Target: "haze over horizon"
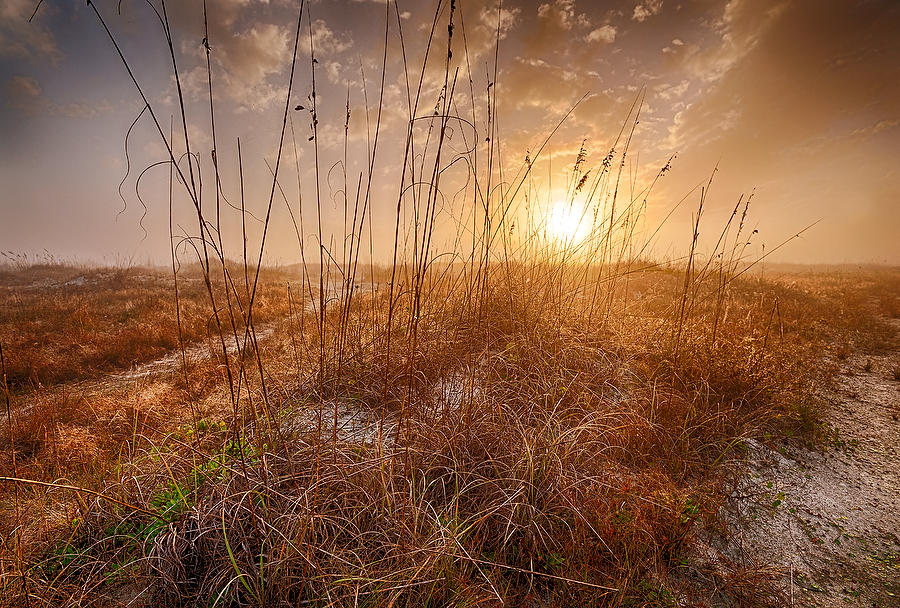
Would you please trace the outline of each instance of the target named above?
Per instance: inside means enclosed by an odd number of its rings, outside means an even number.
[[[599,167],[637,100],[641,112],[624,173],[631,193],[641,192],[674,154],[671,168],[654,188],[646,212],[649,230],[675,209],[655,241],[654,255],[675,257],[688,242],[700,189],[718,167],[706,205],[703,235],[716,234],[741,195],[754,194],[750,217],[759,234],[753,248],[772,248],[813,223],[813,227],[770,258],[778,262],[900,264],[900,4],[889,0],[700,0],[627,0],[605,3],[569,0],[482,2],[458,0],[452,64],[459,69],[453,111],[485,121],[486,98],[496,93],[498,134],[507,178],[518,170],[576,102],[577,106],[534,164],[532,179],[544,198],[531,203],[544,209],[564,192],[567,173],[584,145],[587,167]],[[164,148],[146,112],[125,137],[144,106],[94,12],[81,1],[43,2],[31,23],[35,0],[6,0],[0,12],[0,250],[99,261],[126,258],[163,264],[169,256],[168,173]],[[325,233],[341,233],[345,183],[341,168],[349,97],[347,190],[354,193],[374,133],[381,78],[386,12],[383,0],[316,1],[306,3],[291,106],[307,104],[314,67],[319,110],[316,143],[308,110],[290,111],[298,148],[296,160],[288,138],[279,181],[293,210],[304,217],[303,237],[310,238],[315,221],[314,143],[318,144]],[[241,139],[248,210],[260,219],[266,213],[299,5],[289,0],[209,0],[209,42],[217,116],[217,154],[224,196],[232,206],[239,200],[236,140]],[[376,262],[390,254],[408,111],[408,91],[415,88],[437,3],[398,2],[390,4],[384,101],[372,195],[372,229]],[[178,104],[167,46],[156,14],[141,1],[95,1],[166,128]],[[212,156],[202,2],[168,2],[194,147],[205,172],[204,207],[213,209]],[[299,262],[297,238],[287,205],[277,192],[265,259],[287,263]],[[417,115],[429,115],[441,96],[447,40],[446,24],[439,22]],[[448,171],[441,238],[451,245],[454,222],[465,222],[474,194]],[[225,253],[239,254],[239,213],[224,206]],[[447,140],[449,150],[465,151],[476,134],[459,125]],[[176,231],[194,228],[187,198],[180,198],[175,214]],[[405,83],[400,26],[412,84]],[[299,163],[302,200],[298,207],[295,162]],[[258,238],[262,222],[250,221],[251,237]],[[446,20],[450,2],[443,2],[440,19]],[[494,57],[500,58],[494,85]]]

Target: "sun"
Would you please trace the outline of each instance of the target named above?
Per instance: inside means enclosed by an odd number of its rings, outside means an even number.
[[[588,220],[581,206],[563,202],[556,202],[549,211],[547,221],[547,227],[548,237],[552,240],[566,244],[571,244],[581,240],[586,237],[589,229]]]

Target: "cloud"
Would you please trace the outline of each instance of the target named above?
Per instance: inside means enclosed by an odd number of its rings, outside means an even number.
[[[893,151],[900,143],[900,114],[896,101],[900,92],[900,65],[895,37],[900,12],[889,13],[876,3],[817,3],[807,0],[732,1],[720,9],[719,18],[707,20],[707,34],[691,35],[670,60],[669,69],[681,69],[691,84],[682,99],[688,102],[673,120],[665,146],[681,152],[668,196],[676,196],[719,161],[722,170],[717,179],[716,192],[729,197],[759,185],[759,204],[770,227],[769,238],[778,239],[774,232],[796,230],[824,215],[826,220],[806,237],[809,244],[797,245],[810,259],[821,261],[823,255],[833,255],[842,230],[841,254],[860,258],[870,255],[887,256],[887,247],[897,247],[883,229],[884,218],[896,218],[896,171]],[[659,95],[676,92],[664,88]]]
[[[676,99],[682,97],[690,87],[690,81],[686,80],[682,80],[681,82],[675,85],[667,84],[660,85],[656,87],[656,91],[659,98],[666,100]]]
[[[343,67],[338,61],[329,61],[325,63],[325,71],[329,81],[333,84],[340,84],[345,82],[345,80],[342,76]]]
[[[44,102],[42,95],[43,91],[37,80],[30,76],[16,75],[9,79],[3,86],[3,93],[5,100],[5,105],[20,111],[28,115],[36,114]]]
[[[235,27],[230,31],[216,33],[225,23],[234,19],[234,15],[216,18],[225,20],[216,23],[216,28],[210,27],[210,36],[213,88],[214,96],[223,97],[233,103],[236,111],[265,108],[282,97],[279,83],[273,82],[289,65],[293,39],[291,27],[267,23],[255,23],[247,27]],[[191,61],[182,73],[182,85],[187,95],[192,99],[203,99],[207,94],[207,73],[203,48],[199,43],[192,45],[193,38],[187,36],[182,50]]]
[[[33,116],[41,113],[72,118],[90,118],[113,110],[113,105],[104,100],[95,103],[79,102],[71,102],[63,104],[56,104],[47,99],[40,84],[34,77],[25,75],[14,75],[4,83],[2,90],[5,101],[4,105],[20,112],[26,116]]]
[[[584,41],[586,36],[593,28],[591,24],[592,16],[583,12],[579,14],[574,0],[548,0],[538,6],[536,11],[529,14],[525,20],[524,29],[527,33],[527,42],[530,53],[536,56],[543,56],[559,54],[569,54],[575,44],[579,44]],[[602,19],[599,23],[605,23],[609,19]]]
[[[267,107],[279,97],[278,88],[270,81],[271,77],[281,73],[289,63],[291,47],[289,28],[271,24],[259,23],[217,45],[214,53],[215,61],[219,69],[214,76],[218,76],[228,97],[239,105],[239,109],[259,109]],[[206,75],[203,66],[197,66],[194,71],[194,75],[201,83],[205,82]]]
[[[589,42],[603,42],[608,44],[614,42],[617,34],[617,29],[611,25],[607,24],[591,31],[585,38]]]
[[[499,10],[497,2],[490,2],[476,8],[474,3],[461,3],[462,16],[465,24],[465,52],[463,52],[463,37],[454,35],[454,59],[462,60],[467,54],[471,62],[477,61],[479,57],[493,54],[498,36],[502,40],[506,39],[520,22],[521,9],[516,7],[504,7]]]
[[[23,58],[27,59],[42,58],[49,59],[53,64],[58,63],[62,56],[54,36],[41,22],[41,18],[54,9],[50,7],[41,10],[32,22],[27,22],[34,10],[34,2],[30,0],[4,0],[0,5],[0,58]]]
[[[290,45],[288,28],[273,24],[256,24],[244,32],[235,36],[231,45],[226,49],[228,54],[225,60],[228,64],[229,72],[233,73],[235,78],[245,81],[252,86],[263,81],[270,75],[278,72],[285,66],[284,62],[290,54]]]
[[[259,6],[270,3],[263,0],[220,0],[208,15],[214,95],[232,103],[236,112],[264,110],[283,100],[286,77],[291,61],[296,23],[295,8],[279,7],[277,11]],[[184,88],[192,100],[204,99],[207,87],[205,53],[200,41],[203,37],[203,20],[202,3],[173,3],[173,22],[177,24],[182,42],[181,50],[186,59],[183,70]],[[353,46],[348,35],[336,33],[324,19],[315,19],[308,30],[305,20],[300,33],[299,58],[302,66],[304,56],[307,66],[311,39],[315,55],[323,65]]]
[[[662,9],[663,4],[663,0],[644,0],[644,2],[637,4],[634,8],[632,19],[636,21],[641,22],[652,16],[659,14]]]
[[[502,8],[498,11],[495,5],[494,7],[482,7],[479,14],[479,23],[495,36],[497,32],[499,19],[499,34],[501,39],[505,39],[517,22],[522,9],[516,8]]]
[[[294,25],[284,25],[257,22],[240,28],[241,17],[232,13],[224,17],[224,23],[232,22],[231,30],[214,37],[211,32],[214,92],[224,93],[228,99],[236,104],[235,110],[240,111],[265,109],[283,98],[284,83],[281,77],[289,68],[293,47]],[[337,83],[337,63],[331,58],[351,48],[353,43],[348,37],[336,34],[323,19],[318,19],[312,22],[310,39],[310,30],[302,29],[298,53],[308,55],[311,40],[314,54],[326,69],[327,75]],[[197,62],[184,76],[184,87],[195,100],[206,95],[207,77],[202,49],[199,45],[193,49]],[[236,6],[240,0],[231,0]]]
[[[661,51],[665,54],[675,54],[681,51],[685,47],[685,43],[679,38],[674,38],[669,45],[664,47]]]
[[[560,27],[565,30],[570,30],[576,24],[575,4],[574,0],[553,0],[550,2],[539,5],[537,13],[539,18],[549,20],[554,22]]]
[[[747,2],[743,0],[729,0],[722,10],[720,15],[710,20],[708,27],[712,37],[705,45],[687,44],[677,38],[670,45],[663,48],[663,53],[678,58],[682,67],[688,71],[692,77],[701,79],[709,83],[718,82],[754,50],[770,29],[779,23],[783,14],[789,5],[787,0],[774,0],[754,2]]]
[[[352,40],[346,36],[337,36],[324,20],[318,19],[312,23],[312,42],[314,51],[317,56],[323,54],[338,54],[352,47]]]
[[[900,13],[888,0],[840,3],[811,0],[706,0],[699,2],[640,0],[606,3],[572,0],[507,1],[457,2],[450,74],[461,67],[454,95],[460,114],[473,117],[480,131],[486,123],[486,90],[495,93],[506,148],[518,163],[586,91],[603,91],[583,101],[556,134],[544,154],[569,162],[585,138],[596,152],[612,142],[639,90],[647,92],[635,141],[642,166],[680,150],[678,167],[668,177],[671,195],[679,197],[722,158],[722,189],[759,185],[762,194],[775,181],[807,185],[814,177],[845,188],[847,201],[879,200],[885,209],[891,192],[873,192],[872,182],[897,179],[889,163],[900,137],[897,19]],[[214,0],[208,17],[214,91],[224,131],[260,131],[283,104],[296,26],[296,3],[286,0]],[[9,71],[0,77],[0,118],[32,127],[36,122],[25,115],[92,117],[108,111],[99,91],[80,97],[72,82],[92,66],[83,56],[65,72],[47,69],[48,57],[62,57],[55,43],[74,59],[81,30],[60,17],[62,4],[45,2],[38,18],[46,27],[24,24],[35,0],[0,1],[0,59]],[[314,1],[312,27],[319,112],[319,144],[330,155],[340,155],[348,80],[350,88],[350,142],[367,140],[361,73],[364,69],[372,130],[379,100],[385,0],[359,0],[359,4]],[[179,64],[191,112],[203,106],[207,91],[202,2],[167,2],[178,44]],[[391,1],[381,144],[401,154],[410,110],[394,9]],[[442,92],[447,54],[446,3],[425,73],[417,114],[429,114]],[[414,93],[432,13],[410,2],[401,16]],[[293,92],[299,103],[310,91],[309,31],[305,14]],[[130,48],[143,75],[159,64],[158,54],[138,55],[143,41]],[[308,112],[292,113],[302,152],[310,129]],[[175,89],[160,77],[147,84],[155,99]],[[121,24],[123,37],[143,34],[145,25],[134,20]],[[123,132],[123,107],[114,116],[95,122]],[[492,63],[498,32],[501,41],[496,82]],[[461,128],[454,123],[453,149],[462,148]],[[825,187],[815,192],[830,202],[836,197]],[[194,145],[210,159],[198,133]],[[832,157],[834,169],[816,169]],[[39,58],[43,66],[31,66],[26,57]],[[106,0],[111,21],[116,3]],[[776,202],[791,200],[782,189]],[[791,169],[807,165],[807,175]],[[52,129],[65,122],[54,118]]]
[[[894,119],[889,120],[881,120],[869,126],[856,129],[852,132],[852,136],[870,137],[895,128],[900,125],[900,120]]]

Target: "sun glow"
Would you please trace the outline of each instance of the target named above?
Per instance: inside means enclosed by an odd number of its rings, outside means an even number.
[[[550,239],[561,243],[572,244],[585,238],[589,231],[589,220],[582,207],[570,203],[556,202],[549,211],[547,219],[547,232]]]

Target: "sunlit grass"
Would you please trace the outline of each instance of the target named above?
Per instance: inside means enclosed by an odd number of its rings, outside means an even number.
[[[285,146],[297,146],[288,118],[297,101],[292,64],[273,180],[264,196],[270,211],[276,190],[297,213],[298,270],[288,277],[255,266],[265,255],[264,243],[251,243],[237,263],[224,257],[222,229],[202,207],[220,199],[200,189],[215,183],[229,146],[212,141],[221,163],[189,165],[205,179],[188,179],[177,159],[189,154],[167,139],[172,185],[199,215],[191,249],[172,247],[172,300],[162,315],[158,299],[136,309],[133,325],[142,336],[169,335],[173,354],[193,337],[209,341],[209,355],[189,367],[185,356],[158,374],[133,382],[111,382],[104,367],[54,352],[53,363],[71,370],[53,391],[22,389],[54,365],[12,367],[36,352],[24,340],[3,367],[16,370],[0,446],[4,449],[2,603],[56,605],[186,605],[471,606],[482,605],[635,606],[705,591],[677,574],[689,560],[697,527],[722,528],[717,516],[746,440],[769,435],[816,438],[818,389],[830,380],[821,355],[829,339],[873,340],[886,331],[867,304],[876,287],[840,284],[822,290],[759,280],[751,271],[749,201],[741,200],[725,223],[708,229],[721,236],[711,250],[701,250],[697,240],[708,190],[700,193],[686,257],[653,261],[646,251],[651,234],[638,232],[653,184],[667,172],[667,163],[640,193],[618,189],[638,118],[633,108],[610,148],[585,142],[565,171],[569,189],[560,195],[529,188],[534,151],[514,178],[505,172],[495,132],[497,79],[486,85],[488,116],[464,116],[455,95],[456,62],[468,52],[449,21],[441,75],[404,72],[410,95],[406,155],[385,160],[367,140],[363,156],[403,168],[394,198],[377,203],[393,215],[386,266],[367,265],[364,251],[372,242],[369,178],[382,167],[373,164],[358,176],[355,200],[346,188],[345,234],[331,241],[322,230],[323,195],[316,195],[313,238],[299,232],[313,204],[279,188],[303,172],[280,164]],[[71,346],[74,337],[109,336],[110,352],[129,352],[114,336],[125,324],[101,322],[125,287],[93,286],[79,302],[50,307],[31,297],[15,319],[54,324],[51,339]],[[752,586],[717,571],[704,573],[737,603],[782,601],[761,574]],[[445,141],[449,125],[472,124],[477,145],[450,150]],[[326,183],[348,165],[320,159],[313,159],[316,182]],[[526,191],[549,207],[516,224]],[[443,79],[445,86],[419,108],[421,84]],[[440,180],[450,165],[466,168],[459,184]],[[443,206],[456,187],[467,213]],[[388,28],[402,22],[394,4],[386,3]],[[59,310],[74,310],[82,321],[53,320]],[[192,275],[183,268],[185,249],[195,256]],[[317,147],[318,121],[313,117],[308,144]],[[874,286],[895,285],[896,276],[877,276]],[[116,369],[151,356],[123,357]],[[435,235],[436,227],[449,225],[458,233]],[[453,19],[454,3],[435,18]],[[294,40],[308,24],[300,13]],[[294,51],[315,70],[316,58]],[[307,105],[319,103],[313,82]]]

